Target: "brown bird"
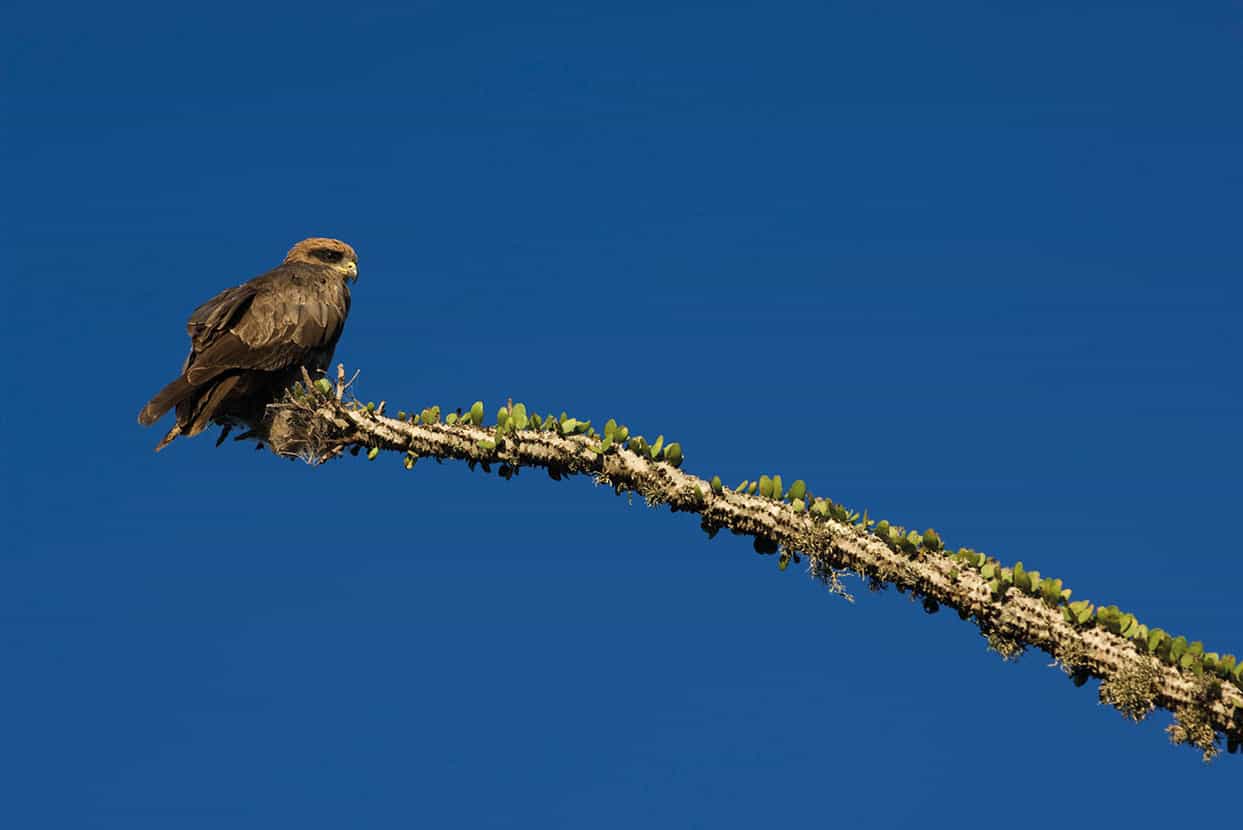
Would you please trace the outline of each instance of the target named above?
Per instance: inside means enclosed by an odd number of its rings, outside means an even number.
[[[314,375],[327,369],[352,303],[347,282],[358,280],[357,257],[353,247],[336,239],[310,238],[294,244],[281,265],[238,286],[227,289],[198,307],[186,323],[192,346],[179,376],[158,392],[139,413],[138,422],[147,427],[175,406],[176,423],[154,449],[158,451],[180,435],[195,436],[211,423],[254,427],[263,421],[266,408],[300,377],[302,366]]]

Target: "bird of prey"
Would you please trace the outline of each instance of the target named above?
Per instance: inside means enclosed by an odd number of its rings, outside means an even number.
[[[225,426],[242,425],[252,429],[263,422],[266,408],[300,377],[303,366],[313,375],[327,369],[349,313],[351,298],[347,282],[358,279],[357,257],[353,247],[336,239],[310,238],[294,244],[281,265],[236,287],[226,289],[194,310],[186,325],[192,345],[179,376],[157,393],[139,412],[138,423],[148,427],[175,406],[176,422],[155,448],[157,452],[180,435],[194,436],[213,422]]]

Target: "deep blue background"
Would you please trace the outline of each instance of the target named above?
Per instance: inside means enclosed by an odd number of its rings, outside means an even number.
[[[1237,757],[1203,768],[1195,753],[1166,745],[1163,713],[1136,727],[1073,687],[1042,653],[1005,666],[968,624],[852,582],[852,606],[727,534],[709,543],[688,517],[631,505],[583,479],[554,483],[535,470],[509,482],[426,461],[407,474],[395,458],[308,468],[205,436],[150,453],[163,428],[140,430],[135,412],[181,365],[186,314],[206,297],[271,267],[299,237],[337,235],[360,250],[362,276],[338,358],[362,370],[359,394],[407,408],[517,400],[682,441],[690,470],[734,482],[773,471],[857,507],[1064,578],[1078,597],[1114,604],[1220,651],[1243,652],[1239,556],[1241,250],[1243,24],[1232,2],[1077,3],[923,3],[471,3],[156,5],[18,3],[5,23],[5,549],[0,568],[0,819],[6,827],[753,827],[777,824],[988,827],[1048,827],[1049,812],[1143,827],[1186,816],[1188,802],[1222,804],[1240,776]]]

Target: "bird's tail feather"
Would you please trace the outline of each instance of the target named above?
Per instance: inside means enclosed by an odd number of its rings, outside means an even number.
[[[170,443],[181,434],[182,428],[180,424],[174,424],[174,425],[159,443],[155,446],[154,451],[158,452]]]
[[[170,409],[178,403],[195,388],[183,378],[179,377],[168,384],[161,390],[143,407],[138,416],[138,422],[144,426],[149,426],[154,423]]]

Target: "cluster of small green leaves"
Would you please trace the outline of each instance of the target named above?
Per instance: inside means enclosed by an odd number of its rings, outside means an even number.
[[[1189,642],[1184,636],[1173,637],[1161,628],[1149,628],[1141,623],[1131,614],[1123,612],[1116,606],[1107,606],[1094,609],[1095,624],[1126,638],[1142,653],[1155,655],[1165,663],[1201,677],[1208,676],[1231,681],[1243,688],[1243,663],[1238,662],[1233,654],[1220,655],[1216,652],[1205,652],[1202,641]],[[1080,608],[1076,620],[1086,611],[1091,612],[1090,605],[1088,609]]]
[[[1010,567],[1005,567],[997,560],[977,551],[964,548],[949,556],[957,563],[977,570],[987,582],[994,599],[1001,600],[1010,588],[1016,588],[1022,592],[1040,598],[1051,608],[1068,602],[1072,592],[1069,588],[1064,588],[1062,580],[1041,576],[1039,571],[1025,569],[1021,561]]]
[[[673,442],[666,444],[663,434],[650,443],[641,435],[630,436],[629,428],[610,418],[605,424],[603,436],[595,430],[591,421],[572,417],[564,410],[558,415],[528,412],[526,404],[509,402],[499,408],[496,414],[495,437],[477,441],[478,448],[489,452],[504,447],[506,437],[524,431],[548,432],[561,436],[584,435],[599,441],[591,448],[600,455],[616,447],[623,447],[653,461],[664,461],[679,468],[684,460],[680,444]],[[458,409],[444,417],[444,424],[452,426],[458,424],[484,426],[484,402],[476,401],[468,410]],[[410,415],[403,411],[397,412],[397,419],[408,423],[428,425],[441,423],[441,411],[438,405]],[[374,413],[375,405],[369,402],[364,408]],[[414,465],[409,456],[406,461],[407,470]]]
[[[447,425],[481,425],[483,421],[483,401],[477,401],[466,410],[460,407],[443,416],[443,423]],[[438,404],[410,413],[400,409],[396,414],[396,419],[405,423],[428,426],[442,423],[442,411]],[[413,468],[419,457],[414,451],[408,451],[403,459],[403,466],[408,470]],[[374,402],[368,402],[360,408],[369,413],[380,414]],[[368,459],[373,460],[378,456],[379,448],[372,448],[368,453]]]
[[[892,524],[886,520],[880,520],[873,529],[873,534],[893,550],[902,552],[910,556],[918,556],[927,552],[941,552],[944,546],[940,537],[933,528],[927,529],[922,534],[914,530],[908,532],[905,528]]]
[[[609,418],[604,427],[605,434],[600,444],[593,449],[602,454],[615,445],[623,445],[626,449],[650,460],[667,462],[676,468],[680,467],[684,459],[682,449],[679,443],[673,442],[666,444],[663,435],[659,435],[650,445],[643,435],[630,436],[628,427],[617,424],[615,420]]]
[[[1220,655],[1215,652],[1206,652],[1201,641],[1189,643],[1185,637],[1173,637],[1160,628],[1149,629],[1132,614],[1121,611],[1116,605],[1096,607],[1087,600],[1070,601],[1072,590],[1063,587],[1062,580],[1039,576],[1039,572],[1025,570],[1021,561],[1011,568],[1005,567],[997,560],[979,552],[964,548],[950,556],[958,563],[977,570],[984,579],[988,580],[995,599],[1000,599],[1011,587],[1041,599],[1050,607],[1060,607],[1065,621],[1079,628],[1098,627],[1125,638],[1141,653],[1155,655],[1164,662],[1199,677],[1208,676],[1228,680],[1243,689],[1243,665],[1232,654]]]
[[[597,454],[604,454],[615,448],[624,448],[653,461],[665,461],[678,468],[683,460],[682,448],[676,443],[665,443],[663,434],[650,443],[641,435],[631,435],[628,427],[619,424],[612,417],[604,424],[602,436],[592,425],[592,421],[573,417],[563,410],[558,416],[529,413],[523,403],[509,403],[499,409],[496,418],[497,439],[486,439],[479,442],[480,449],[492,450],[503,446],[504,436],[522,431],[550,432],[563,437],[583,435],[596,440],[592,448]]]
[[[761,498],[788,503],[795,512],[800,513],[805,511],[819,519],[831,519],[850,524],[858,524],[863,527],[868,528],[875,524],[864,516],[861,521],[859,514],[826,498],[820,498],[809,492],[805,482],[801,479],[794,481],[789,488],[785,490],[782,476],[774,474],[773,476],[762,475],[756,480],[744,480],[731,489],[736,493],[747,495],[757,495]],[[714,493],[722,493],[725,489],[719,477],[714,475],[710,485]]]
[[[771,476],[762,475],[756,480],[743,480],[731,490],[737,494],[755,496],[788,504],[797,513],[806,513],[821,521],[829,519],[870,529],[874,522],[856,512],[827,498],[820,498],[809,492],[805,481],[801,479],[795,481],[786,490],[782,476],[775,474]],[[754,540],[754,550],[761,555],[770,555],[780,552],[778,567],[784,571],[791,561],[800,562],[797,552],[782,550],[776,541],[762,536]],[[712,492],[719,495],[727,490],[719,476],[713,476],[710,482]]]
[[[483,405],[482,401],[478,401],[465,411],[460,407],[444,416],[444,423],[448,425],[465,424],[481,424],[483,419]],[[416,425],[431,425],[441,423],[442,410],[439,405],[423,408],[419,413],[409,413],[399,410],[396,416],[397,420]],[[373,404],[369,402],[366,406],[367,411],[375,411]]]
[[[325,397],[330,395],[332,391],[332,384],[325,378],[320,378],[314,381],[310,389],[310,393],[314,394],[318,397]],[[308,395],[308,390],[302,382],[294,382],[289,389],[290,393],[295,400],[300,400],[304,398]]]
[[[551,432],[562,435],[582,434],[590,430],[590,423],[570,418],[563,410],[560,419],[552,415],[542,416],[536,412],[528,413],[526,405],[522,403],[508,403],[499,408],[496,415],[495,437],[481,440],[477,444],[481,450],[490,451],[497,449],[504,449],[506,437],[522,431]],[[482,413],[483,406],[481,401],[477,405]]]

